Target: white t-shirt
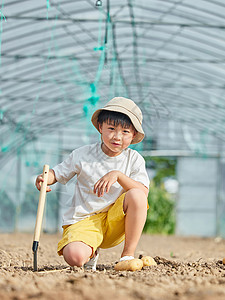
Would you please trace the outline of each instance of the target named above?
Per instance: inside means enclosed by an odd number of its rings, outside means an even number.
[[[117,182],[112,185],[108,193],[104,193],[103,197],[98,197],[93,191],[95,183],[104,175],[113,170],[119,170],[127,176],[143,184],[149,189],[149,179],[145,167],[145,162],[142,156],[136,151],[129,148],[125,149],[120,155],[114,157],[110,157],[103,152],[101,148],[101,143],[95,143],[97,144],[88,145],[74,150],[64,161],[53,168],[57,181],[65,185],[73,176],[77,175],[77,179],[71,205],[64,215],[63,218],[63,225],[67,225],[75,223],[85,218],[100,212],[103,211],[107,211],[108,209],[124,191],[120,184]]]

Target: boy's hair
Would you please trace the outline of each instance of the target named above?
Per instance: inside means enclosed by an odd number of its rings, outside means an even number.
[[[103,110],[99,113],[98,118],[98,123],[101,124],[104,122],[108,124],[113,124],[111,125],[116,126],[120,125],[124,128],[129,128],[131,125],[134,129],[134,127],[129,117],[126,115],[122,113],[113,111],[105,110]]]

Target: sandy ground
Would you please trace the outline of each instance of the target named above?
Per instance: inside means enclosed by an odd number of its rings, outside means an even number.
[[[221,263],[225,253],[225,240],[218,238],[214,239],[198,238],[185,238],[173,236],[157,236],[143,235],[136,252],[136,258],[141,254],[153,256],[157,262],[157,266],[147,267],[140,271],[132,272],[128,271],[118,272],[114,270],[114,265],[120,256],[122,245],[106,250],[101,250],[97,272],[85,271],[80,268],[71,269],[56,253],[56,247],[61,235],[50,235],[42,234],[38,254],[38,272],[33,272],[33,255],[32,250],[33,236],[29,234],[0,234],[0,300],[11,299],[15,300],[28,299],[74,299],[78,300],[83,299],[87,300],[98,299],[127,299],[161,299],[194,299],[209,300],[225,299],[225,266]]]

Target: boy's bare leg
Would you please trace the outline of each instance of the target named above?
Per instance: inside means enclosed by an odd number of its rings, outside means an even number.
[[[66,245],[63,250],[63,255],[65,260],[70,266],[74,266],[81,267],[87,262],[92,254],[92,248],[86,244],[82,242],[76,241],[78,242],[72,242]]]
[[[123,251],[120,257],[127,256],[134,256],[135,251],[141,235],[146,220],[147,214],[147,199],[145,194],[142,190],[134,188],[128,191],[125,196],[123,208],[126,215],[125,218],[125,243]]]

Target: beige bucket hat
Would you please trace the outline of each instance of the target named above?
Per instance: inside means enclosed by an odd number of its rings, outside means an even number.
[[[132,144],[136,144],[142,141],[144,137],[144,132],[142,128],[142,120],[143,118],[142,113],[140,109],[132,100],[122,97],[116,97],[112,99],[101,109],[96,110],[93,114],[91,120],[96,129],[99,131],[98,119],[99,113],[103,110],[113,111],[122,113],[128,116],[137,132],[134,138],[131,143]]]

